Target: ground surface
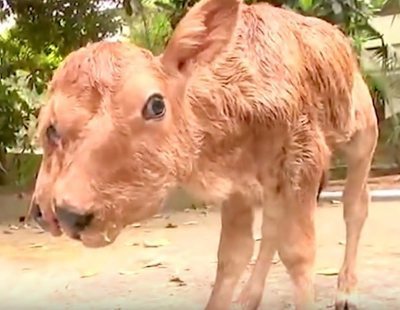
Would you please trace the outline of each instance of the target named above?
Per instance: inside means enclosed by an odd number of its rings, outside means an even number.
[[[160,218],[155,218],[137,227],[129,227],[112,246],[101,249],[86,249],[76,242],[63,237],[55,239],[35,228],[18,228],[9,225],[18,223],[11,213],[3,212],[0,227],[0,299],[1,309],[203,309],[210,292],[216,268],[216,257],[220,225],[218,211],[185,210],[188,212],[172,212]],[[360,294],[362,309],[400,309],[400,202],[386,202],[372,204],[369,219],[364,232],[360,250],[359,266]],[[341,205],[326,203],[317,213],[318,249],[316,268],[317,273],[334,273],[340,265],[344,248],[344,231]],[[282,264],[278,261],[273,267],[267,282],[262,309],[291,309],[291,286]],[[316,274],[318,309],[332,308],[336,282],[336,276]],[[178,225],[174,228],[165,228],[169,224]],[[260,236],[256,225],[254,236]],[[159,247],[145,247],[151,245]]]

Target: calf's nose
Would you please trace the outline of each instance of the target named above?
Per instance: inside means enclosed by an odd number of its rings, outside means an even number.
[[[41,224],[43,220],[42,213],[40,209],[38,204],[34,201],[32,204],[32,208],[30,212],[31,212],[30,215],[38,224]]]
[[[91,213],[79,213],[76,211],[71,211],[75,209],[71,206],[65,205],[57,206],[56,205],[55,210],[56,216],[59,222],[67,228],[75,237],[75,238],[79,239],[79,235],[85,228],[89,226],[93,219],[94,215]]]

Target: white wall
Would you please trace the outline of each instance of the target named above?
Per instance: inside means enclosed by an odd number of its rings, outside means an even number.
[[[396,113],[400,113],[400,37],[400,15],[375,16],[370,22],[376,30],[383,34],[383,40],[394,48],[389,51],[393,56],[397,57],[398,61],[399,70],[393,74],[393,78],[389,77],[388,86],[389,92],[392,92],[392,99],[390,105],[385,107],[385,117],[387,118]],[[379,64],[373,60],[373,51],[369,50],[363,50],[362,57],[363,67],[372,72],[379,70]],[[364,43],[364,48],[372,49],[381,46],[381,40],[372,40]]]

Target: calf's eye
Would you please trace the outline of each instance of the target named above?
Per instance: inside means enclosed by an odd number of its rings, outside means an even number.
[[[155,94],[151,96],[150,96],[145,105],[142,111],[142,115],[145,120],[154,120],[161,119],[165,114],[166,109],[164,99],[161,94]]]

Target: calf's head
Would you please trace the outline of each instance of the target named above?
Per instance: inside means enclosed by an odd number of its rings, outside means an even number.
[[[38,132],[44,153],[33,197],[32,214],[41,226],[56,236],[64,232],[70,237],[82,241],[84,245],[94,247],[103,246],[113,242],[124,226],[148,217],[157,212],[161,208],[169,189],[189,176],[202,142],[202,131],[185,93],[195,68],[213,60],[227,44],[234,29],[240,5],[239,0],[204,0],[197,4],[180,23],[162,55],[156,58],[149,52],[129,44],[105,42],[96,43],[71,53],[56,72],[49,86],[47,103],[43,106],[39,118]]]

